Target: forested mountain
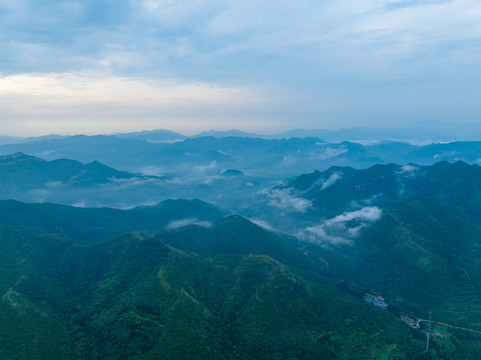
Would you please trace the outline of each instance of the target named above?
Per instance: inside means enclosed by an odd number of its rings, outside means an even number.
[[[407,164],[402,166],[393,164],[381,165],[376,165],[366,169],[355,169],[351,167],[332,167],[323,172],[317,171],[307,174],[303,174],[288,181],[277,189],[289,191],[294,195],[310,201],[312,206],[308,209],[324,216],[330,216],[364,206],[376,206],[387,208],[417,196],[424,196],[440,190],[447,186],[451,192],[455,185],[462,181],[468,184],[478,181],[481,176],[481,167],[477,165],[469,165],[461,161],[454,163],[443,161],[430,166],[421,166],[414,164]]]
[[[131,233],[95,244],[78,246],[79,242],[58,232],[38,232],[2,223],[0,235],[2,250],[0,254],[4,268],[1,276],[2,294],[0,305],[2,317],[0,352],[3,358],[18,359],[152,359],[307,358],[358,359],[383,356],[402,359],[422,352],[423,341],[393,314],[363,303],[361,299],[339,291],[332,280],[314,273],[323,269],[316,264],[323,262],[308,258],[295,240],[270,233],[239,217],[230,217],[201,230],[190,227],[162,231],[151,236]],[[284,259],[293,265],[286,265],[274,259]],[[177,243],[184,251],[175,249]]]

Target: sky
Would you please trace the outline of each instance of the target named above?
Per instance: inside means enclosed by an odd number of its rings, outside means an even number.
[[[393,127],[422,120],[481,123],[481,2],[477,0],[258,0],[93,0],[71,1],[49,0],[0,0],[0,135],[35,135],[51,133],[106,133],[158,129],[168,129],[190,134],[209,129],[225,130],[233,128],[261,133],[272,133],[295,128],[318,129],[360,126]]]

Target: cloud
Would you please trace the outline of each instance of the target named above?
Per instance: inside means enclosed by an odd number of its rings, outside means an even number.
[[[188,83],[129,78],[90,72],[76,73],[22,74],[0,77],[0,109],[4,119],[9,118],[9,123],[0,119],[4,131],[14,130],[23,134],[33,133],[40,129],[57,133],[74,133],[89,129],[89,133],[108,132],[114,127],[119,130],[136,130],[140,127],[152,128],[152,123],[158,122],[160,118],[174,118],[164,121],[163,127],[182,128],[192,130],[200,126],[195,124],[206,117],[211,117],[212,124],[220,121],[226,111],[238,115],[246,109],[263,107],[262,101],[270,102],[266,97],[247,87],[222,87],[206,83]],[[20,123],[15,123],[14,119],[21,119]],[[131,121],[134,116],[136,121]]]
[[[215,170],[218,169],[218,165],[216,160],[210,162],[206,165],[198,165],[193,167],[193,169],[194,173],[198,175],[202,175]]]
[[[217,87],[207,83],[182,83],[128,78],[92,72],[78,72],[74,73],[22,74],[7,76],[0,79],[0,94],[2,98],[2,103],[6,103],[17,96],[29,97],[36,104],[56,108],[63,108],[88,104],[96,104],[107,105],[117,101],[122,102],[125,107],[158,105],[169,106],[178,106],[188,99],[194,102],[203,102],[211,105],[222,104],[227,100],[238,103],[248,99],[253,100],[247,89],[235,88]]]
[[[342,178],[342,173],[338,172],[334,172],[328,179],[322,182],[321,190],[323,190],[329,187],[335,183]]]
[[[86,208],[88,207],[86,202],[82,201],[80,201],[78,202],[72,203],[71,206],[76,207],[82,208]]]
[[[167,184],[188,186],[194,184],[202,184],[209,185],[218,180],[225,180],[219,173],[219,164],[214,160],[204,164],[198,165],[202,161],[195,158],[196,157],[190,158],[184,156],[182,162],[179,158],[179,163],[174,165],[172,164],[164,167],[150,166],[141,170],[142,174],[154,175],[159,176],[163,174],[168,174],[169,177],[173,175],[173,178],[162,180],[163,183]]]
[[[343,174],[341,173],[343,172],[334,172],[326,179],[322,177],[321,177],[316,181],[306,190],[302,193],[307,193],[314,189],[318,189],[319,185],[321,191],[331,186],[339,180],[342,179]]]
[[[128,210],[143,206],[150,207],[158,205],[160,203],[157,201],[144,201],[146,202],[131,204],[128,205],[124,204],[118,204],[106,206],[104,207],[111,207],[123,210]],[[100,207],[103,207],[103,205],[100,205]]]
[[[307,228],[299,233],[298,236],[301,240],[318,244],[322,246],[326,246],[353,245],[354,241],[360,234],[362,229],[380,219],[382,212],[378,207],[366,207],[356,211],[344,213],[333,218],[324,221],[319,225]]]
[[[335,157],[347,152],[348,152],[348,148],[347,150],[344,146],[341,146],[337,148],[328,147],[323,148],[321,151],[316,152],[316,157],[320,158],[321,159],[327,159]]]
[[[298,236],[301,240],[327,246],[328,245],[338,246],[341,245],[352,245],[352,240],[347,237],[340,236],[336,235],[330,235],[323,225],[319,225],[321,226],[310,227],[306,229],[301,233]]]
[[[45,182],[45,186],[50,189],[54,189],[63,187],[68,185],[61,181],[51,181],[46,183]]]
[[[195,124],[194,115],[209,123],[196,129],[212,127],[229,128],[226,118],[251,129],[300,126],[315,127],[319,125],[337,127],[360,120],[383,121],[418,117],[461,118],[478,119],[481,109],[473,95],[481,78],[481,57],[478,40],[481,36],[481,4],[475,0],[413,1],[367,0],[288,1],[152,0],[118,2],[105,0],[66,1],[50,0],[39,2],[24,0],[2,0],[0,4],[0,46],[2,50],[1,69],[5,76],[27,77],[28,85],[19,92],[15,84],[2,82],[0,88],[11,87],[18,94],[1,94],[2,99],[9,98],[10,106],[2,105],[0,111],[9,122],[31,121],[22,125],[24,133],[36,123],[33,119],[55,122],[49,129],[61,126],[59,119],[86,123],[76,128],[102,131],[117,126],[130,130],[142,128],[169,127],[181,130]],[[77,91],[65,85],[60,92],[51,90],[51,81],[87,73],[96,74],[80,84],[74,79],[66,79]],[[112,119],[101,130],[98,119]],[[127,129],[126,118],[138,123]],[[160,88],[145,79],[163,83]],[[76,130],[73,124],[64,132]]]
[[[451,151],[449,152],[445,152],[440,154],[436,154],[432,157],[435,159],[441,158],[452,157],[456,155],[458,153],[455,151]]]
[[[139,170],[140,172],[141,173],[148,176],[156,176],[160,177],[165,176],[165,175],[168,170],[166,168],[153,165],[150,166],[146,167],[145,167]]]
[[[45,189],[33,189],[28,192],[29,194],[29,202],[43,202],[47,201],[47,200],[52,193],[52,191]]]
[[[127,189],[145,186],[156,186],[154,185],[162,186],[164,181],[164,180],[156,178],[146,178],[134,177],[122,179],[117,178],[113,177],[114,178],[107,178],[110,182],[103,185],[104,188],[114,190],[123,189]]]
[[[204,227],[209,227],[213,224],[207,221],[199,221],[198,219],[194,218],[186,218],[188,219],[177,220],[169,222],[169,223],[166,227],[166,229],[176,229],[187,226],[192,225],[196,225]]]
[[[248,220],[262,228],[269,231],[274,232],[278,232],[278,230],[271,225],[266,221],[262,219],[256,218],[247,218]]]
[[[420,169],[418,166],[411,164],[406,164],[402,166],[400,171],[398,172],[396,172],[404,177],[412,178],[418,176],[420,171]]]
[[[411,164],[406,164],[401,167],[400,175],[401,174],[410,174],[418,171],[419,169],[419,167],[415,165]]]
[[[407,58],[419,61],[420,56],[436,61],[428,50],[458,43],[437,58],[445,59],[455,52],[471,49],[472,45],[459,42],[479,39],[480,35],[481,5],[473,0],[423,1],[410,2],[371,0],[303,1],[299,3],[285,2],[281,3],[270,0],[237,2],[215,0],[193,1],[177,1],[155,0],[117,2],[103,1],[62,2],[49,0],[39,5],[34,2],[20,1],[16,5],[11,1],[2,1],[5,15],[0,18],[11,41],[5,43],[9,50],[17,50],[10,55],[9,67],[22,66],[27,60],[19,47],[28,48],[35,57],[29,61],[34,72],[53,67],[68,71],[95,67],[103,69],[142,71],[180,76],[191,76],[201,81],[220,75],[231,78],[255,69],[254,64],[271,73],[288,64],[298,66],[302,64],[316,70],[316,62],[340,72],[359,72],[360,68],[369,71],[369,75],[386,73],[402,60]],[[397,73],[390,76],[405,76],[410,70],[404,65]],[[56,49],[60,57],[42,56]],[[465,61],[472,62],[480,57],[473,53]],[[22,32],[15,31],[13,25],[23,28]],[[39,38],[35,31],[41,30],[43,37]],[[306,77],[307,72],[296,71]],[[72,31],[79,28],[85,31]]]
[[[351,212],[347,212],[341,215],[339,215],[325,222],[331,224],[342,223],[347,222],[353,220],[358,220],[371,222],[379,219],[381,215],[382,211],[377,207],[366,207],[356,211]]]
[[[305,213],[313,205],[309,200],[294,196],[294,190],[290,188],[284,189],[275,189],[270,191],[266,190],[260,192],[266,195],[271,199],[267,205],[276,207],[281,209],[290,211],[295,212]]]

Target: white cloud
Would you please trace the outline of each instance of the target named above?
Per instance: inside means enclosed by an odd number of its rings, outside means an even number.
[[[72,107],[82,107],[97,104],[103,106],[109,106],[113,104],[121,104],[125,108],[140,106],[163,106],[172,107],[185,106],[186,102],[191,104],[202,103],[213,106],[227,104],[238,105],[253,102],[257,102],[251,89],[220,87],[205,83],[180,83],[104,75],[97,73],[56,73],[52,74],[23,74],[0,77],[0,87],[1,105],[16,104],[19,98],[27,100],[29,104],[43,108],[60,109],[68,109]]]
[[[248,218],[248,220],[262,228],[269,231],[274,232],[278,232],[278,230],[271,225],[266,221],[258,218]]]
[[[165,175],[168,171],[168,168],[161,167],[152,165],[147,167],[146,167],[139,170],[139,172],[145,175],[156,176],[160,177],[165,176]]]
[[[335,183],[342,178],[342,174],[338,172],[334,172],[328,179],[322,182],[322,185],[321,190],[323,190],[329,187]]]
[[[72,203],[71,206],[76,207],[82,208],[86,208],[88,207],[86,202],[82,201],[80,201],[78,202]]]
[[[276,189],[269,191],[266,190],[261,193],[265,194],[271,199],[267,205],[276,207],[285,210],[296,212],[305,213],[313,205],[309,200],[294,196],[294,190],[290,188],[284,189]]]
[[[104,189],[111,190],[126,189],[145,186],[162,185],[164,181],[160,179],[152,178],[142,179],[144,178],[134,177],[124,179],[114,178],[107,178],[110,182],[103,185]]]
[[[402,166],[400,171],[397,173],[405,177],[416,177],[419,173],[420,169],[418,166],[411,164],[406,164]]]
[[[353,241],[346,236],[330,235],[324,226],[320,225],[321,226],[310,227],[306,229],[298,235],[301,240],[304,241],[315,243],[322,245],[331,245],[335,246],[342,245],[352,245]]]
[[[61,181],[52,181],[45,183],[45,185],[46,187],[51,189],[58,188],[65,186],[66,184]]]
[[[40,129],[44,132],[73,133],[89,129],[89,133],[109,132],[114,128],[120,131],[138,130],[140,127],[153,128],[152,124],[159,123],[159,119],[164,119],[162,127],[186,129],[190,132],[200,126],[195,124],[207,116],[211,116],[212,125],[220,121],[224,112],[237,114],[245,109],[260,108],[271,101],[250,87],[223,87],[205,83],[187,83],[171,81],[159,81],[142,78],[130,78],[89,72],[77,73],[23,74],[0,77],[0,111],[8,122],[0,120],[4,131],[14,130],[21,135],[33,134]],[[17,123],[15,119],[23,120]],[[218,110],[218,115],[213,114]]]
[[[380,208],[376,207],[365,207],[365,208],[351,212],[347,212],[337,216],[325,222],[328,224],[344,223],[353,220],[358,220],[371,222],[376,221],[380,218],[382,212]]]
[[[299,233],[298,236],[301,240],[319,244],[323,246],[353,245],[354,241],[360,234],[362,229],[380,219],[382,212],[378,207],[366,207],[356,211],[344,213],[328,220],[322,221],[320,225],[309,227]]]
[[[411,164],[406,164],[401,167],[401,169],[400,174],[411,173],[415,172],[419,170],[419,167],[415,165]]]
[[[338,147],[340,148],[335,148],[327,147],[323,149],[319,152],[316,152],[317,157],[321,159],[327,159],[338,156],[344,153],[348,152],[348,150],[343,146]]]
[[[166,229],[176,229],[187,226],[192,225],[196,225],[204,227],[210,227],[211,223],[207,221],[199,221],[198,219],[194,218],[186,218],[188,219],[177,220],[169,222],[169,223],[166,227]]]
[[[326,179],[322,177],[321,177],[316,181],[306,190],[302,193],[307,193],[313,189],[317,189],[320,185],[321,191],[331,186],[337,182],[338,180],[342,179],[343,174],[340,172],[334,172]]]
[[[193,167],[193,170],[196,175],[202,175],[206,173],[217,169],[218,167],[218,165],[216,161],[212,161],[205,165],[198,165]]]
[[[32,201],[33,202],[45,202],[48,197],[52,194],[52,191],[51,191],[44,189],[34,189],[29,191],[29,197]]]
[[[458,153],[456,151],[452,151],[450,152],[445,152],[440,154],[436,154],[432,157],[435,159],[446,157],[452,157]]]

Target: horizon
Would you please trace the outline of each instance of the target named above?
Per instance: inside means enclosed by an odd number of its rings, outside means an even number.
[[[193,137],[213,133],[219,134],[233,132],[254,136],[276,136],[296,132],[333,132],[352,131],[357,129],[370,130],[392,131],[396,130],[421,129],[425,130],[429,128],[434,130],[441,130],[445,129],[456,128],[460,130],[464,127],[469,129],[478,128],[481,130],[481,124],[473,123],[456,123],[444,121],[423,120],[406,124],[401,124],[390,126],[365,126],[361,125],[349,127],[307,128],[295,127],[283,129],[279,131],[258,131],[252,128],[228,128],[224,127],[216,128],[211,128],[207,127],[196,129],[185,129],[190,131],[179,130],[172,128],[134,128],[117,131],[85,131],[81,132],[67,131],[47,132],[39,133],[30,131],[13,133],[9,133],[1,132],[0,137],[8,137],[21,139],[42,137],[55,136],[95,136],[99,135],[112,136],[132,133],[155,132],[169,132],[188,137]]]

